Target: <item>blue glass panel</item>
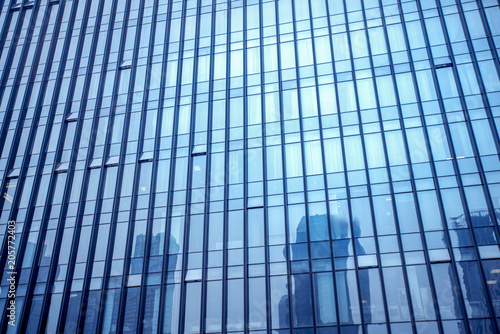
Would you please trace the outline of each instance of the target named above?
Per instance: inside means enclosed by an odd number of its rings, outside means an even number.
[[[165,333],[172,334],[178,333],[179,317],[179,309],[180,289],[180,285],[176,284],[165,285],[164,293],[165,293],[164,299],[165,307],[164,305],[163,324],[163,330]]]
[[[201,283],[196,282],[186,284],[186,299],[185,310],[184,329],[183,333],[199,333],[200,329],[201,295]]]
[[[266,285],[265,278],[255,278],[249,279],[248,284],[248,297],[249,295],[248,303],[249,325],[249,329],[254,330],[262,329],[266,329],[267,325],[266,306],[265,299],[266,301]]]
[[[497,315],[500,314],[500,302],[499,304],[500,296],[500,288],[499,281],[500,269],[499,264],[500,266],[500,260],[488,260],[486,261],[482,261],[483,268],[486,280],[490,298],[491,298],[495,314]]]
[[[427,270],[425,266],[409,266],[407,269],[408,281],[410,288],[410,294],[413,307],[414,316],[416,320],[430,320],[435,319],[436,315],[434,307],[432,295]]]
[[[206,316],[205,317],[205,328],[206,332],[210,333],[217,332],[221,331],[222,325],[222,282],[220,281],[207,282]]]
[[[154,311],[159,307],[160,299],[160,286],[151,286],[147,288],[145,301],[144,318],[142,324],[142,328],[143,332],[148,333],[154,333],[158,332],[158,320],[159,322],[158,312]]]
[[[62,298],[62,294],[53,294],[51,298],[51,302],[49,310],[46,327],[46,333],[56,332],[57,328],[57,325]],[[85,330],[84,328],[84,333],[89,333]]]
[[[468,316],[472,318],[487,317],[491,315],[487,306],[486,292],[477,277],[479,277],[478,267],[476,262],[458,262],[457,264],[458,278],[462,289],[462,293],[465,301],[465,305]]]
[[[33,298],[31,302],[31,307],[29,315],[28,323],[27,328],[27,332],[37,332],[38,324],[40,317],[41,307],[42,309],[43,296],[39,295]]]
[[[82,295],[81,292],[72,293],[68,306],[67,315],[64,332],[77,332],[77,326],[78,318],[71,315],[79,314],[80,303]],[[107,329],[108,332],[116,332],[117,320],[117,307],[112,312],[108,307],[114,304],[117,306],[117,300],[113,298],[113,294],[111,294],[110,303],[105,310],[105,312],[107,311],[110,316],[109,322],[103,324],[103,329]],[[110,290],[110,292],[114,292],[116,290]],[[119,297],[119,294],[116,295]]]
[[[138,310],[139,305],[140,287],[130,288],[126,289],[125,315],[123,322],[123,333],[133,333],[137,331],[137,324],[138,320],[136,315]]]
[[[271,308],[271,328],[290,328],[290,308],[289,303],[287,277],[285,276],[272,276],[270,279],[270,285],[272,293],[270,294],[271,298],[270,306]]]
[[[99,291],[90,291],[89,294],[86,312],[85,314],[84,333],[95,333],[97,329],[97,323],[99,312],[98,308],[101,292]],[[51,332],[48,330],[47,328],[47,332]]]
[[[235,279],[227,281],[227,319],[226,326],[227,330],[242,330],[244,326],[244,303],[242,302],[244,299],[244,295],[243,280],[239,279]]]
[[[458,288],[452,269],[451,264],[445,263],[441,264],[432,264],[432,272],[436,286],[437,296],[440,314],[443,319],[458,319],[463,317],[461,306],[457,292]]]
[[[355,273],[354,271],[338,271],[336,274],[336,278],[338,305],[341,323],[346,324],[359,324],[361,321],[359,302]]]
[[[312,299],[312,292],[311,287],[310,276],[306,274],[299,275],[292,275],[292,299],[293,319],[294,327],[311,326],[313,322]]]
[[[492,334],[496,332],[494,328],[494,326],[493,322],[489,319],[469,319],[469,324],[471,332],[475,333],[488,334]]]
[[[336,324],[337,320],[334,291],[333,278],[331,273],[318,273],[314,275],[315,293],[317,297],[316,302],[316,310],[317,314],[316,319],[317,323],[321,325]]]

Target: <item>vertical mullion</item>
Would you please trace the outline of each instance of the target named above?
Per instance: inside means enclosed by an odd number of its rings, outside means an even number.
[[[203,227],[204,231],[203,240],[203,246],[202,275],[200,325],[200,333],[205,333],[206,329],[206,311],[208,307],[207,286],[208,276],[207,274],[208,270],[209,239],[210,207],[210,197],[211,167],[212,147],[211,143],[213,118],[213,97],[211,93],[213,90],[213,81],[215,46],[215,37],[214,39],[216,23],[216,3],[211,3],[211,20],[210,49],[209,56],[210,54],[209,76],[209,87],[208,91],[207,122],[206,158],[205,188],[204,189],[205,193],[204,204],[204,223]],[[221,326],[224,326],[221,318]],[[201,28],[201,20],[199,25]]]
[[[363,312],[362,294],[361,292],[358,259],[358,252],[355,246],[356,236],[354,226],[354,220],[355,218],[353,214],[351,200],[352,200],[350,184],[348,175],[349,173],[346,155],[344,153],[344,165],[345,175],[344,173],[349,212],[351,240],[353,248],[353,256],[357,286],[358,298],[362,333],[366,332],[365,324],[366,326],[365,318]],[[349,55],[350,53],[349,61],[351,69],[350,71],[353,78],[352,80],[355,97],[358,123],[360,123],[359,108],[359,99],[357,95],[357,86],[355,82],[355,76],[351,37],[349,31],[349,22],[347,12],[347,1],[344,1],[344,21],[345,19],[347,41],[349,46]],[[367,181],[369,181],[369,177],[367,175],[367,171],[366,153],[364,149],[364,143],[362,134],[363,134],[361,129],[359,135],[363,151],[363,160],[365,172],[365,176],[367,176]],[[340,105],[339,106],[339,125],[343,150],[345,148],[344,131],[343,129]],[[335,83],[338,84],[338,77],[336,74]],[[359,130],[363,127],[359,124]],[[334,73],[335,71],[335,65],[334,67]]]
[[[166,278],[165,272],[167,271],[169,248],[170,243],[169,239],[171,223],[170,225],[170,204],[172,201],[173,173],[175,170],[175,156],[174,151],[176,139],[174,126],[171,135],[172,138],[169,177],[169,183],[167,204],[165,221],[166,225],[164,237],[164,253],[161,270],[160,293],[160,298],[158,326],[158,330],[163,331],[166,287],[167,285],[165,284]],[[173,1],[169,0],[168,2],[166,28],[162,61],[162,70],[160,82],[159,104],[161,111],[157,121],[158,123],[158,127],[157,134],[161,133],[160,129],[163,119],[165,113],[164,108],[165,85],[169,51],[169,47],[171,27],[171,21]],[[156,144],[156,150],[158,150],[161,142],[161,137]],[[174,125],[176,124],[176,112],[174,115]]]
[[[291,310],[292,296],[291,287],[292,281],[290,259],[289,251],[290,247],[289,222],[289,216],[287,208],[288,206],[288,198],[287,194],[288,190],[287,177],[286,161],[287,157],[285,153],[285,140],[286,136],[284,132],[285,126],[284,114],[280,111],[280,135],[282,160],[283,180],[283,190],[284,204],[283,206],[285,222],[285,246],[287,274],[287,282],[286,286],[287,290],[287,294],[289,322],[289,329],[292,330],[294,321],[294,315]],[[280,30],[279,3],[276,2],[275,18],[276,22],[277,56],[279,82],[282,82],[282,66],[281,62],[282,56],[282,52],[280,47],[280,38],[279,34]],[[280,105],[283,105],[283,95],[280,91],[279,97],[280,101]],[[262,81],[261,88],[265,87]],[[293,5],[291,0],[288,2]]]
[[[55,273],[54,268],[49,267],[49,278],[47,279],[46,296],[42,310],[42,321],[40,325],[41,330],[45,330],[48,309],[52,295],[49,291],[52,286],[52,280]],[[66,180],[65,192],[63,195],[63,203],[66,203],[66,200],[71,193],[71,185],[73,181],[74,173],[74,164],[76,160],[76,154],[72,154],[73,158],[74,159],[70,160],[71,168],[68,168],[68,176]],[[91,73],[94,58],[90,56],[90,61],[86,75],[87,76],[84,88],[81,110],[85,110],[87,101],[85,97],[88,92],[88,88],[90,81]],[[83,126],[83,121],[81,117],[77,124],[76,134],[72,146],[72,152],[76,151],[79,145],[79,141]],[[97,44],[94,37],[97,36],[101,21],[99,18],[94,27],[93,42],[91,47],[92,53],[95,52]],[[61,130],[60,142],[60,146],[64,145],[64,140],[67,129],[66,127]],[[63,204],[61,208],[60,217],[66,217],[68,206]],[[57,230],[61,235],[64,230],[64,226],[61,222]],[[70,110],[71,102],[66,105],[67,112]],[[53,256],[54,263],[59,256]],[[60,160],[60,155],[56,156],[56,161]],[[68,94],[68,102],[72,97]],[[58,153],[62,153],[62,146]],[[89,252],[93,252],[93,248],[90,248]],[[53,252],[58,255],[58,252]],[[77,67],[79,63],[77,62]]]
[[[67,283],[72,280],[79,242],[80,242],[81,220],[77,218],[73,233],[72,249],[69,250],[70,252],[65,288],[63,289],[61,307],[62,311],[59,316],[59,320],[58,327],[62,330],[65,325],[67,317],[65,311],[69,301],[71,289],[71,284]],[[76,80],[79,70],[80,58],[75,58],[71,74],[70,86],[66,98],[62,122],[62,125],[56,158],[54,162],[59,161],[63,147],[67,128],[63,125],[67,124],[64,119],[70,112],[76,84]],[[58,265],[59,252],[56,252],[57,256],[53,257],[51,265],[49,268],[49,278],[47,284],[46,291],[53,287],[53,280],[56,274],[56,269]],[[71,194],[71,186],[74,174],[74,165],[76,158],[76,154],[72,154],[74,160],[70,160],[73,169],[68,169],[68,177],[66,181],[66,191],[63,197],[63,203],[67,197]],[[73,150],[78,147],[83,124],[83,117],[80,116],[77,125],[77,130],[78,135],[74,137],[73,146]],[[78,38],[77,49],[77,55],[81,55],[83,51],[83,46],[86,38],[85,34],[80,34]],[[58,226],[58,234],[56,244],[60,244],[65,225],[65,223]],[[67,204],[62,207],[60,214],[61,220],[65,221],[68,206]],[[87,3],[84,8],[83,17],[88,16],[91,7],[91,3]],[[44,304],[43,312],[49,312],[49,305],[52,295]],[[78,3],[75,3],[72,12],[73,21],[75,16],[78,11]],[[86,31],[88,20],[82,20],[81,31]],[[84,86],[84,95],[88,91],[88,87],[90,79],[86,78]],[[60,72],[59,77],[65,73],[65,64],[61,62]],[[68,34],[64,41],[71,43],[72,39],[72,35]],[[82,98],[84,100],[78,111],[84,110],[87,101]],[[46,319],[43,319],[41,326],[43,329],[46,325]],[[94,26],[94,35],[98,30],[99,24]],[[91,61],[91,65],[86,74],[92,69],[93,61]],[[93,40],[93,47],[95,50],[96,44]],[[67,54],[67,48],[63,54]],[[85,189],[81,192],[85,193]]]
[[[115,242],[118,212],[121,196],[118,195],[122,187],[124,164],[119,164],[117,169],[117,175],[115,189],[114,191],[115,195],[113,203],[107,247],[100,296],[99,313],[97,321],[97,331],[101,331],[103,326],[105,311],[104,309],[108,301],[107,294],[112,290],[108,288],[111,272],[111,267],[113,260],[113,254]],[[105,148],[102,156],[101,167],[103,170],[103,174],[107,174],[107,168],[105,168],[105,159],[109,153],[109,149],[114,118],[116,112],[117,94],[120,83],[120,79],[123,74],[119,69],[121,63],[117,63],[115,72],[111,71],[110,74],[115,76],[110,108],[110,120],[107,127],[105,143]],[[121,61],[123,57],[126,39],[127,26],[130,11],[131,1],[125,2],[125,8],[123,20],[117,60]],[[122,144],[120,148],[119,160],[124,160],[126,153],[129,126],[130,124],[130,103],[127,104],[128,111],[125,115],[124,126],[122,136]],[[98,199],[102,202],[102,198],[105,176],[101,175],[99,183]],[[111,23],[114,28],[115,20],[118,9],[118,3],[121,1],[116,1],[113,4]],[[134,89],[131,83],[135,81],[131,71],[131,75],[127,95],[127,101],[131,102],[130,92]],[[113,30],[110,23],[109,38],[113,38]],[[136,33],[136,41],[140,35],[140,29]],[[121,290],[120,295],[117,307],[120,308]],[[132,61],[136,64],[135,56]],[[108,40],[107,47],[111,47]],[[121,274],[125,276],[124,269]],[[87,276],[87,280],[92,279]],[[104,100],[101,97],[100,101]]]
[[[401,254],[402,268],[405,277],[403,277],[406,290],[408,293],[408,298],[407,296],[411,325],[414,331],[417,331],[416,322],[413,309],[413,303],[411,299],[410,286],[407,269],[406,260],[404,256],[403,244],[399,222],[398,214],[395,201],[395,191],[392,182],[392,176],[390,172],[390,166],[388,157],[386,161],[389,181],[390,183],[392,208],[394,215],[398,243]],[[396,100],[399,118],[402,118],[402,114],[400,108],[400,100],[394,74],[391,74],[392,82],[395,89],[395,98]],[[381,13],[381,17],[385,42],[387,46],[389,55],[391,54],[388,34],[386,29],[387,25],[385,20],[384,13]],[[403,130],[402,133],[404,140],[405,153],[409,158],[409,152],[406,139],[406,134]],[[388,57],[391,70],[391,73],[394,73],[394,65],[391,56]],[[379,0],[381,11],[383,8],[382,0]],[[382,136],[385,144],[386,141],[385,136]],[[381,112],[379,112],[379,117],[381,120]],[[402,29],[405,29],[404,25],[402,23]],[[409,53],[410,61],[411,59],[411,53]],[[420,100],[417,93],[417,100]],[[413,183],[411,187],[415,187]],[[408,43],[405,39],[405,43],[408,44]],[[415,79],[412,80],[415,83]],[[425,119],[423,121],[425,125]],[[418,94],[418,88],[416,85],[417,89]]]
[[[1,53],[7,51],[7,54],[2,54],[1,61],[6,57],[5,65],[0,76],[0,106],[7,100],[7,106],[0,123],[0,156],[5,154],[4,150],[9,150],[8,161],[5,167],[5,173],[9,172],[9,168],[13,165],[15,158],[13,153],[16,147],[15,140],[11,141],[10,147],[6,147],[7,142],[6,140],[11,121],[13,116],[14,106],[20,86],[19,83],[23,70],[23,66],[21,66],[26,59],[30,44],[25,41],[31,42],[32,32],[23,38],[20,37],[19,29],[21,30],[24,22],[26,10],[19,11],[12,36],[11,43],[8,49],[4,49],[2,43],[0,43]],[[6,88],[9,82],[9,77],[12,70],[11,65],[15,54],[18,47],[23,50],[20,63],[15,71],[15,79],[12,83],[11,90],[7,90],[8,95],[6,95]],[[27,19],[32,22],[36,22],[37,14],[30,16],[29,14]],[[5,201],[4,196],[0,197],[0,208],[2,208]],[[0,182],[1,189],[4,189],[6,185],[6,179]],[[21,131],[16,128],[17,137],[19,137]],[[6,256],[1,256],[0,265]],[[39,6],[37,6],[33,11],[38,12]],[[46,28],[41,35],[45,36]],[[19,120],[22,121],[23,117],[19,117]],[[2,36],[8,35],[2,32]],[[50,11],[50,7],[46,10]],[[34,23],[29,25],[33,26]]]
[[[261,126],[262,136],[261,143],[262,147],[263,175],[263,206],[264,228],[264,258],[265,272],[266,306],[266,325],[267,333],[270,334],[272,329],[271,308],[271,290],[270,275],[269,232],[268,205],[268,189],[267,166],[267,154],[266,125],[267,123],[265,117],[265,95],[263,92],[260,99],[261,117]],[[259,41],[260,71],[259,75],[260,85],[260,91],[264,92],[264,49],[264,32],[263,15],[264,13],[262,3],[258,3],[259,21]],[[278,95],[281,96],[281,91],[278,91]]]
[[[472,60],[472,64],[480,91],[481,97],[484,104],[487,115],[487,119],[498,155],[500,151],[500,135],[494,123],[494,117],[491,111],[491,107],[482,78],[472,41],[465,18],[462,4],[458,1],[457,6],[461,9],[458,11],[468,47],[472,52],[469,53]],[[500,233],[499,229],[497,216],[488,187],[489,182],[485,179],[485,172],[475,137],[475,133],[471,127],[471,121],[467,113],[466,116],[466,123],[475,156],[476,163],[478,167],[484,193],[490,216],[497,221],[493,226],[497,240],[500,238]],[[493,44],[491,33],[484,14],[484,10],[480,1],[476,1],[480,9],[478,11],[480,15],[489,45],[494,58],[493,60],[497,73],[500,74],[500,65],[498,61],[498,54]],[[457,88],[459,93],[461,104],[464,110],[468,110],[460,80],[456,67],[452,66],[454,76],[457,80]],[[440,20],[447,45],[449,54],[454,56],[450,46],[451,44],[449,40],[448,31],[441,19]],[[441,8],[437,7],[441,17],[443,16]]]
[[[26,112],[21,112],[26,108],[21,108],[20,116],[15,138],[11,144],[9,159],[8,159],[6,172],[13,165],[15,158],[16,146],[18,146],[21,134],[23,130],[22,124],[26,121]],[[8,212],[4,210],[4,214],[8,214],[10,220],[14,220],[18,213],[14,210],[19,204],[22,189],[24,188],[25,178],[18,177],[15,192],[12,201],[12,205]],[[24,43],[21,63],[16,72],[15,82],[12,87],[19,86],[19,81],[23,71],[22,63],[26,61],[27,53],[29,49],[33,31],[31,30],[24,39]],[[8,238],[4,238],[1,250],[2,256],[0,262],[0,267],[6,269],[6,265]],[[6,110],[11,110],[9,120],[4,123],[4,126],[8,126],[12,115],[13,104],[15,100],[18,90],[13,90],[10,97],[9,105]],[[27,238],[32,225],[29,223],[24,226],[21,240],[15,242],[22,245],[27,243]],[[18,247],[17,249],[16,270],[11,270],[17,272],[24,256],[25,251],[25,247]],[[35,14],[30,17],[30,22],[32,27],[32,22],[36,22],[39,7],[33,8]],[[6,330],[7,325],[6,316],[3,316],[0,329]],[[50,15],[51,8],[47,8],[42,19],[47,20]],[[9,183],[5,178],[0,189],[6,189]],[[29,93],[24,95],[23,106],[25,106],[29,99]],[[45,38],[46,30],[40,32],[40,38]],[[20,275],[18,272],[15,279],[18,284]],[[3,196],[0,206],[0,209],[5,201]],[[33,68],[29,76],[33,80]],[[23,304],[23,312],[27,304]],[[29,131],[33,134],[33,129]],[[8,274],[5,270],[4,275]],[[39,54],[40,47],[37,50]],[[7,95],[3,98],[9,98]],[[1,313],[5,311],[2,308]],[[19,24],[23,21],[20,19]],[[16,27],[16,33],[18,27]]]
[[[149,186],[150,191],[149,198],[148,213],[146,223],[147,224],[145,238],[145,242],[142,267],[141,282],[139,287],[138,320],[136,326],[136,331],[141,334],[144,329],[144,311],[147,295],[147,283],[145,283],[149,276],[148,272],[149,266],[152,231],[154,219],[155,197],[156,185],[158,166],[158,156],[161,128],[161,109],[157,107],[157,121],[155,131],[155,142],[153,154],[153,158],[151,172],[151,180]],[[142,121],[142,128],[140,135],[138,149],[138,154],[142,153],[145,133],[145,125],[147,120],[147,113],[149,102],[149,89],[152,78],[152,61],[154,58],[154,44],[157,24],[158,0],[153,0],[153,8],[150,37],[148,45],[147,68],[142,106],[143,113],[143,117],[146,121]]]
[[[97,204],[94,213],[87,264],[83,278],[82,295],[77,323],[78,330],[84,330],[90,288],[91,276],[93,269],[96,247],[99,230],[102,205]],[[97,131],[99,123],[102,100],[102,92],[106,78],[106,70],[108,57],[103,59],[97,98],[94,120],[92,125],[93,131]],[[91,55],[97,50],[97,38],[99,38],[100,24],[102,17],[102,13],[105,0],[100,3],[97,15],[99,26],[95,28]],[[109,50],[109,42],[112,36],[113,27],[117,2],[113,1],[111,10],[110,19],[108,26],[108,32],[105,38],[107,42],[105,48]],[[102,200],[102,196],[107,175],[105,167],[101,173],[98,186],[98,191],[96,203]],[[90,169],[88,168],[84,171],[83,184],[87,185],[82,192],[82,199],[81,204],[85,200],[88,183],[90,179]],[[89,163],[94,151],[95,137],[90,139],[92,143],[89,147],[89,151],[87,155],[87,164]],[[108,138],[113,125],[113,118],[111,115],[108,124],[107,134]],[[83,206],[81,206],[77,219],[81,220]],[[84,95],[88,94],[88,85],[86,85]],[[87,78],[92,77],[92,72],[87,72]],[[84,104],[80,110],[85,110],[86,102],[84,99]],[[77,148],[78,141],[75,141],[74,150],[78,149]],[[91,61],[90,69],[94,66],[93,61]],[[76,157],[74,155],[72,163],[75,163]],[[78,136],[82,133],[80,126]],[[108,154],[104,153],[104,157]]]
[[[228,246],[229,232],[228,234],[229,224],[228,222],[229,218],[228,210],[229,206],[229,191],[230,155],[230,147],[229,143],[230,135],[230,111],[228,97],[229,97],[230,77],[230,64],[231,18],[231,12],[232,8],[231,3],[227,0],[225,12],[227,13],[226,18],[226,74],[224,91],[225,89],[225,129],[225,148],[224,152],[225,156],[224,191],[224,224],[223,228],[224,232],[223,247],[223,308],[222,312],[223,316],[222,325],[222,333],[227,334],[228,304]]]
[[[141,137],[142,139],[146,120],[146,113],[143,108],[139,130],[139,144],[137,145],[136,154],[135,172],[133,180],[131,207],[129,214],[128,232],[127,236],[123,270],[122,275],[121,289],[117,323],[119,328],[123,328],[127,299],[127,295],[129,288],[127,288],[132,249],[134,232],[136,224],[136,209],[138,194],[138,189],[141,172],[143,167],[139,160],[142,147]],[[137,24],[135,34],[134,45],[132,54],[132,65],[127,96],[127,111],[126,116],[130,115],[132,108],[133,97],[135,89],[135,81],[137,69],[139,42],[141,35],[144,10],[145,1],[141,0],[139,5]],[[123,173],[123,168],[121,173],[119,172],[117,177],[120,178],[128,177]],[[130,126],[130,117],[124,122]],[[124,31],[128,31],[128,27],[124,27]],[[128,138],[128,133],[124,135]],[[148,79],[148,75],[146,75],[146,80]],[[147,81],[144,82],[147,86]],[[152,196],[151,191],[149,196]]]
[[[170,239],[173,204],[175,172],[177,161],[177,136],[179,118],[178,112],[181,90],[180,85],[176,84],[176,89],[174,107],[174,115],[172,131],[171,157],[167,206],[167,226],[165,236],[165,253],[169,254]],[[176,82],[180,84],[182,76],[182,52],[183,44],[186,6],[186,2],[183,3],[181,11],[179,41],[179,50],[177,51],[177,75]],[[163,330],[165,310],[165,297],[167,284],[165,284],[166,278],[165,273],[168,270],[169,256],[165,255],[163,261],[160,300],[160,322],[159,329]],[[162,79],[160,98],[162,101],[159,103],[163,104],[162,97],[165,93],[164,83],[167,66],[165,68]],[[172,0],[169,3],[168,17],[167,22],[171,22],[172,10]],[[164,62],[168,60],[168,52],[164,50]],[[166,34],[166,43],[169,43],[169,34]],[[180,305],[184,305],[181,295]],[[175,285],[183,286],[181,281],[181,283]],[[179,320],[179,326],[181,326],[181,321]],[[166,47],[168,51],[168,45]]]
[[[301,175],[304,192],[304,207],[307,239],[308,259],[308,268],[309,272],[307,273],[311,293],[310,299],[312,308],[312,322],[313,330],[317,331],[316,317],[314,316],[317,314],[316,307],[316,299],[314,295],[312,279],[311,247],[310,234],[309,204],[309,200],[307,180],[307,170],[305,162],[305,146],[303,124],[304,118],[302,108],[302,92],[300,82],[299,59],[297,37],[297,25],[296,16],[297,16],[295,3],[304,0],[292,0],[291,5],[293,26],[294,46],[295,68],[295,72],[297,83],[297,96],[299,115],[299,125],[300,137],[302,176]],[[310,33],[312,29],[312,23],[310,17],[307,19],[309,26]],[[291,299],[292,312],[296,310],[293,305],[294,298]],[[296,294],[297,287],[295,287],[294,293]],[[290,245],[290,258],[292,251]],[[295,285],[295,277],[293,281]]]
[[[242,10],[243,20],[242,24],[243,28],[243,39],[242,43],[243,47],[242,51],[243,81],[243,167],[243,247],[243,271],[244,293],[243,310],[244,308],[244,329],[247,333],[249,329],[249,308],[249,285],[248,264],[249,244],[248,239],[249,225],[249,221],[248,217],[249,213],[248,202],[248,179],[249,175],[248,166],[249,162],[248,139],[248,105],[247,88],[247,58],[247,0],[242,0]],[[231,95],[232,88],[230,84],[229,91],[229,95]],[[232,73],[230,73],[230,79],[232,82]],[[231,50],[228,50],[228,54],[230,54]]]
[[[488,182],[485,179],[485,174],[469,116],[464,113],[466,116],[465,123],[474,155],[474,159],[477,167],[479,176],[481,180],[481,187],[485,196],[488,212],[491,218],[496,220],[496,215],[491,200],[489,190],[487,186]],[[467,200],[465,200],[466,205],[466,214],[471,225],[469,228],[471,232],[475,253],[478,260],[479,272],[483,284],[487,282],[483,270],[480,265],[481,258],[479,253],[477,240],[472,223],[471,213],[468,204]],[[456,82],[459,100],[463,110],[468,110],[465,100],[459,76],[456,67],[452,66],[453,76]],[[432,72],[437,94],[441,105],[442,110],[446,110],[443,105],[443,100],[441,96],[440,85],[437,80],[437,70],[435,66],[433,56],[429,54],[430,63],[434,70]],[[466,37],[466,41],[470,49],[473,50],[472,44],[463,12],[463,6],[458,3],[460,19]],[[460,192],[463,193],[464,187],[454,148],[452,150],[454,159],[452,160],[457,171],[457,181],[459,185]],[[447,30],[441,18],[439,18],[442,27],[448,53],[452,58],[453,53]],[[491,317],[495,317],[494,306],[488,288],[486,290],[488,310]],[[478,80],[481,94],[487,110],[490,110],[482,80]],[[477,60],[475,54],[471,52],[470,54],[476,75],[479,75]],[[493,229],[497,240],[500,234],[497,223],[493,222]],[[444,124],[449,138],[450,125],[446,117],[443,117]],[[422,28],[426,44],[428,44],[428,34],[426,29]],[[492,320],[493,328],[497,331],[499,330],[498,323]],[[469,324],[469,315],[464,311],[464,317],[467,324]],[[491,123],[491,118],[487,118],[493,131],[494,127]],[[498,143],[494,138],[498,154],[499,147]],[[457,267],[454,265],[454,273],[458,275]],[[421,13],[421,5],[417,2],[417,7]],[[420,15],[420,23],[424,22],[422,15]],[[438,9],[441,17],[443,12]],[[453,147],[453,140],[449,143]],[[461,297],[463,292],[459,290]],[[482,21],[485,17],[481,17]],[[495,134],[494,130],[491,134]],[[454,258],[454,254],[450,255]],[[498,70],[498,63],[496,67]],[[465,199],[465,193],[463,198]]]
[[[193,166],[194,160],[191,153],[194,145],[196,114],[197,79],[197,70],[199,38],[199,30],[201,18],[200,12],[201,0],[197,0],[194,45],[192,80],[191,84],[190,119],[190,129],[188,149],[188,158],[187,178],[185,202],[185,217],[183,262],[181,281],[181,300],[180,319],[179,324],[181,333],[185,332],[185,320],[187,304],[186,296],[187,294],[187,287],[191,285],[186,280],[188,270],[189,250],[189,238],[191,231],[191,212],[192,188]],[[183,36],[183,41],[186,42],[185,27],[187,20],[188,9],[185,7],[184,22],[183,27],[184,31]],[[200,300],[200,317],[199,321],[200,327],[200,333],[202,330],[201,326],[202,322],[201,315],[202,315],[201,308],[203,308],[203,297]],[[184,42],[180,51],[182,54],[182,63],[184,63]],[[177,85],[181,88],[182,95],[182,84]],[[179,98],[182,100],[182,96]]]

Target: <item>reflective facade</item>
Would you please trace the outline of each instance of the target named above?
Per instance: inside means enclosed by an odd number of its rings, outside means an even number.
[[[252,333],[256,334],[363,333],[498,333],[500,328],[500,79],[500,6],[498,0],[86,0],[0,0],[0,238],[1,246],[0,333]],[[15,304],[15,327],[12,319],[11,303]]]

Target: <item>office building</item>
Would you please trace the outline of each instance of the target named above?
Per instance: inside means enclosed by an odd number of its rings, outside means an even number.
[[[273,334],[498,333],[500,328],[500,78],[500,3],[495,0],[0,0],[0,240],[1,244],[0,333],[152,333]]]

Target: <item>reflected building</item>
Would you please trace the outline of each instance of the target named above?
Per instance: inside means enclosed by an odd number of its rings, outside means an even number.
[[[500,4],[495,0],[0,0],[0,314],[0,333],[337,334],[433,333],[446,334],[499,333],[500,325]],[[15,303],[15,324],[9,316]]]
[[[357,295],[349,296],[349,285],[347,272],[338,271],[335,279],[336,291],[334,300],[328,298],[333,296],[333,286],[334,282],[331,275],[327,278],[316,279],[314,284],[316,289],[317,309],[313,312],[313,294],[311,288],[309,275],[293,275],[291,295],[294,324],[312,324],[314,314],[319,322],[326,324],[336,322],[337,312],[335,304],[338,304],[338,313],[343,322],[353,323],[354,319],[360,317],[360,310],[358,302],[350,303]],[[313,234],[323,230],[323,226],[331,224],[332,234],[338,241],[333,248],[333,254],[349,254],[349,250],[351,241],[348,234],[349,224],[337,216],[315,215],[302,218],[298,224],[296,242],[290,246],[290,257],[291,261],[308,259],[308,230]],[[360,293],[364,319],[367,323],[371,323],[370,286],[368,272],[360,271],[360,279],[366,286],[362,288]],[[287,328],[289,319],[289,297],[285,294],[280,302],[280,312],[281,326]],[[308,263],[295,264],[299,262],[292,262],[292,268],[301,268],[303,273],[307,273],[311,270],[319,271],[315,268],[308,268]],[[335,261],[335,264],[342,268],[347,268],[348,257],[340,257],[340,261]],[[355,246],[357,255],[361,256],[366,253],[359,242]],[[328,248],[314,251],[330,255],[329,245],[321,245]],[[319,294],[322,290],[330,291],[330,296],[323,296]],[[359,225],[354,222],[353,227],[359,229]],[[315,276],[320,277],[317,273]]]

